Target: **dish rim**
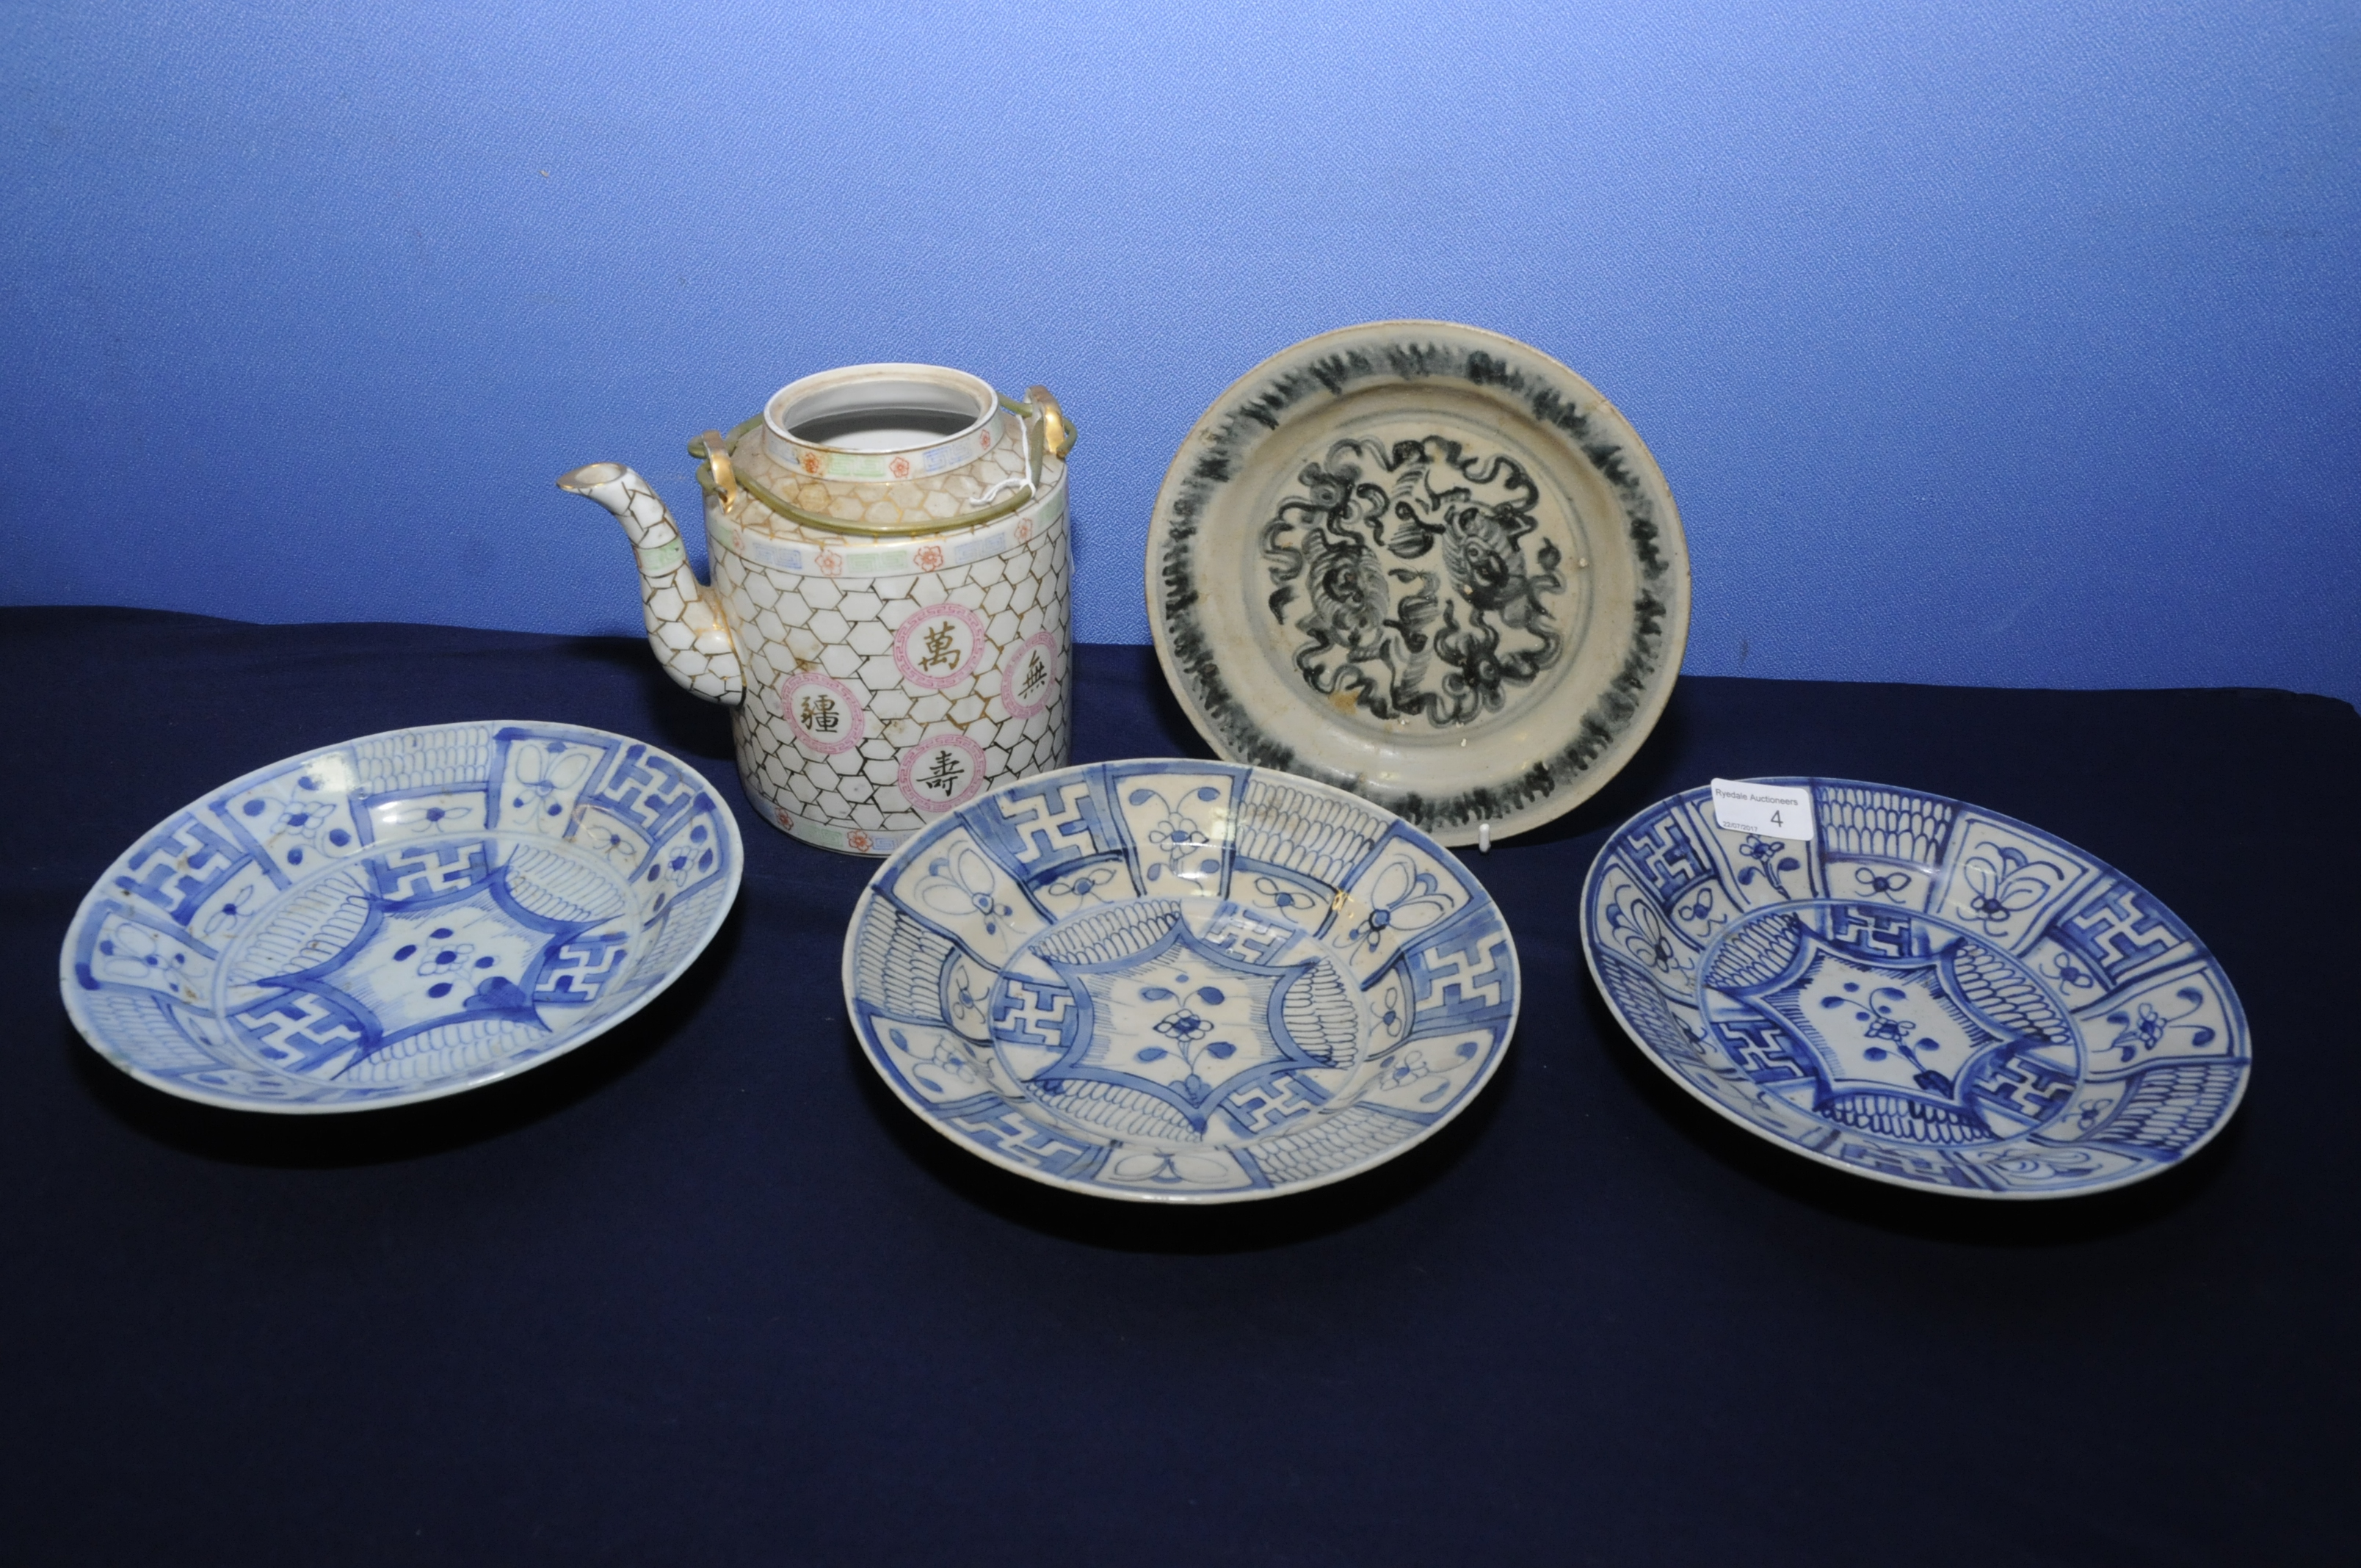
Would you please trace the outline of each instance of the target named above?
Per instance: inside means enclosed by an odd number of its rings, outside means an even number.
[[[1144,567],[1145,599],[1151,641],[1168,685],[1198,735],[1225,762],[1260,767],[1341,788],[1341,784],[1271,762],[1236,755],[1213,721],[1174,657],[1165,603],[1164,557],[1170,548],[1168,516],[1200,446],[1219,441],[1218,429],[1256,382],[1269,378],[1275,367],[1323,346],[1359,337],[1431,332],[1465,334],[1532,358],[1596,402],[1596,411],[1627,433],[1662,504],[1658,535],[1669,543],[1664,632],[1654,669],[1661,677],[1643,694],[1614,740],[1623,755],[1604,772],[1585,764],[1567,788],[1548,794],[1543,809],[1530,806],[1498,821],[1516,824],[1492,832],[1493,822],[1437,830],[1411,821],[1438,843],[1456,848],[1533,831],[1568,814],[1604,788],[1642,749],[1660,721],[1680,674],[1693,614],[1693,566],[1675,499],[1660,466],[1629,418],[1588,379],[1537,346],[1488,328],[1441,319],[1402,318],[1354,323],[1323,331],[1269,354],[1225,387],[1191,424],[1169,463],[1150,512]],[[1628,526],[1615,535],[1620,549],[1633,549]],[[1581,718],[1568,727],[1570,735],[1580,735]],[[1514,782],[1507,778],[1487,782],[1486,788]],[[1301,760],[1292,749],[1282,747],[1289,761]],[[1268,738],[1270,728],[1257,721],[1255,729]]]
[[[259,766],[203,792],[131,840],[134,847],[181,816],[205,806],[208,796],[225,795],[306,760],[374,740],[478,726],[492,729],[509,726],[563,730],[646,748],[673,761],[714,803],[733,852],[725,891],[713,918],[669,975],[577,1037],[521,1060],[509,1060],[483,1072],[443,1086],[360,1102],[332,1103],[268,1102],[208,1091],[156,1075],[124,1059],[101,1040],[82,1010],[72,963],[75,938],[93,904],[106,888],[106,878],[127,850],[119,850],[101,870],[67,924],[60,958],[60,991],[70,1019],[86,1045],[104,1060],[144,1086],[189,1101],[225,1110],[282,1115],[327,1115],[368,1113],[424,1103],[506,1080],[563,1057],[631,1018],[671,987],[694,966],[733,911],[744,872],[744,839],[729,801],[701,772],[667,749],[632,736],[566,720],[491,718],[449,720],[386,729],[312,747]]]
[[[1459,856],[1408,820],[1367,798],[1297,774],[1224,759],[1134,757],[1075,764],[1005,784],[946,814],[917,833],[880,864],[862,890],[847,927],[840,968],[847,1018],[865,1062],[900,1102],[921,1122],[955,1146],[1002,1169],[1062,1191],[1116,1201],[1192,1208],[1279,1199],[1321,1189],[1370,1172],[1429,1141],[1477,1101],[1490,1086],[1514,1041],[1524,998],[1524,971],[1512,930],[1495,896]],[[1509,1015],[1491,1060],[1448,1109],[1415,1135],[1352,1167],[1282,1186],[1200,1193],[1161,1192],[1106,1187],[1045,1173],[959,1135],[888,1073],[857,1018],[860,996],[855,989],[859,938],[863,920],[887,876],[945,828],[1009,790],[1095,769],[1115,769],[1148,762],[1265,773],[1386,817],[1420,840],[1419,846],[1455,867],[1498,916],[1515,986]],[[1072,1136],[1061,1124],[1035,1122]]]
[[[2195,1141],[2169,1159],[2150,1161],[2131,1171],[2084,1185],[2048,1190],[2017,1190],[1957,1187],[1914,1180],[1843,1160],[1795,1144],[1744,1118],[1679,1074],[1633,1027],[1599,972],[1591,922],[1592,894],[1610,846],[1631,825],[1670,805],[1712,795],[1710,784],[1680,791],[1639,808],[1608,833],[1583,880],[1578,912],[1581,950],[1594,987],[1629,1041],[1647,1061],[1699,1102],[1770,1146],[1854,1177],[1932,1196],[2017,1202],[2067,1200],[2119,1190],[2187,1164],[2233,1122],[2252,1082],[2254,1061],[2252,1030],[2244,1005],[2216,952],[2186,923],[2174,915],[2219,982],[2226,1010],[2235,1021],[2245,1046],[2236,1086],[2224,1110]],[[1757,775],[1729,782],[1814,787],[1817,811],[1817,786],[1901,792],[1944,800],[1957,808],[2059,845],[2149,898],[2169,914],[2171,907],[2110,862],[2058,834],[2015,817],[1933,789],[1824,775]],[[1829,900],[1781,900],[1781,904],[1818,903]],[[1779,906],[1766,904],[1752,906],[1746,913]]]

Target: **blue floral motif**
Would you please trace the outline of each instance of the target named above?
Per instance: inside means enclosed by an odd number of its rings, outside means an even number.
[[[1406,1047],[1387,1061],[1376,1082],[1379,1090],[1398,1091],[1423,1082],[1430,1086],[1414,1097],[1414,1103],[1437,1103],[1451,1092],[1453,1081],[1449,1074],[1455,1062],[1438,1067],[1430,1064],[1423,1051],[1414,1047]],[[1455,1053],[1463,1061],[1473,1054],[1473,1047],[1462,1046]]]
[[[987,1003],[991,981],[980,977],[976,968],[962,955],[954,958],[946,974],[946,1006],[950,1024],[971,1037],[983,1038],[988,1032]]]
[[[1654,905],[1635,888],[1626,887],[1610,902],[1603,906],[1603,916],[1612,940],[1653,970],[1664,972],[1689,967],[1681,960],[1681,950],[1671,938]]]
[[[2048,973],[2049,977],[2070,991],[2093,989],[2099,982],[2089,968],[2070,955],[2059,954],[2055,957]]]
[[[1399,1037],[1409,1025],[1411,1017],[1410,1006],[1400,981],[1389,979],[1378,992],[1375,1021],[1380,1044],[1389,1044]]]
[[[1150,848],[1162,859],[1145,867],[1145,882],[1153,884],[1169,874],[1177,877],[1219,871],[1218,859],[1206,862],[1200,859],[1216,848],[1205,827],[1186,812],[1190,802],[1208,803],[1219,800],[1222,792],[1209,785],[1187,791],[1178,802],[1169,800],[1160,790],[1142,788],[1130,791],[1127,803],[1136,808],[1153,801],[1165,814],[1151,826],[1146,835]],[[1201,862],[1192,869],[1192,859]]]
[[[1854,870],[1854,880],[1857,887],[1863,895],[1885,898],[1896,903],[1905,902],[1912,880],[1906,872],[1883,872],[1870,866],[1857,866]]]
[[[1740,871],[1738,880],[1741,886],[1752,884],[1759,874],[1782,899],[1790,896],[1780,874],[1799,870],[1802,862],[1795,857],[1780,853],[1787,847],[1785,841],[1749,834],[1740,846],[1740,852],[1758,864]]]
[[[1702,926],[1709,931],[1728,923],[1729,917],[1717,912],[1715,889],[1708,883],[1699,883],[1685,895],[1685,902],[1676,903],[1674,915],[1681,921]]]
[[[554,797],[580,784],[596,759],[590,751],[558,739],[539,745],[521,747],[516,754],[515,772],[517,785],[509,804],[514,808],[539,818],[562,818],[566,813],[565,803]]]
[[[2213,1043],[2217,1034],[2210,1025],[2186,1024],[2184,1020],[2204,1009],[2205,992],[2195,987],[2181,987],[2174,992],[2174,999],[2182,1004],[2179,1011],[2167,1014],[2151,1003],[2143,1000],[2133,1009],[2107,1013],[2105,1021],[2121,1028],[2109,1046],[2127,1064],[2164,1045],[2178,1034],[2189,1048],[2201,1048]]]
[[[1919,1027],[1913,1020],[1895,1015],[1897,1007],[1908,1000],[1907,992],[1893,986],[1876,987],[1858,1004],[1839,996],[1824,997],[1819,1003],[1825,1009],[1850,1008],[1852,1021],[1863,1025],[1862,1037],[1881,1043],[1865,1047],[1861,1054],[1867,1062],[1882,1061],[1891,1054],[1902,1056],[1915,1070],[1915,1084],[1938,1095],[1949,1096],[1955,1092],[1952,1079],[1925,1063],[1917,1053],[1922,1050],[1931,1056],[1943,1051],[1944,1042],[1927,1036],[1913,1045],[1908,1037]],[[1858,982],[1846,982],[1845,991],[1859,992]]]
[[[188,954],[156,933],[137,925],[126,922],[117,926],[111,936],[99,939],[94,945],[100,961],[93,966],[95,972],[106,980],[145,985],[162,981],[171,984],[187,969]]]
[[[609,862],[628,871],[637,864],[643,849],[634,838],[614,828],[603,826],[588,830],[580,836],[580,839]]]
[[[1318,906],[1319,901],[1303,892],[1268,875],[1257,875],[1248,880],[1259,906],[1290,917],[1299,917]]]
[[[2065,876],[2064,869],[2052,861],[2034,860],[2014,846],[1993,845],[1964,861],[1960,872],[1972,894],[1968,903],[1972,916],[1989,934],[1999,934],[2022,912],[2040,903]]]
[[[1104,892],[1121,873],[1119,868],[1112,864],[1101,864],[1053,878],[1045,884],[1044,891],[1052,897],[1104,901]]]
[[[1182,999],[1168,987],[1157,986],[1139,988],[1138,999],[1148,1003],[1173,1002],[1173,1008],[1151,1026],[1155,1032],[1167,1037],[1191,1069],[1177,1087],[1191,1100],[1202,1102],[1211,1092],[1211,1087],[1196,1070],[1200,1058],[1220,1062],[1236,1056],[1238,1046],[1228,1040],[1206,1040],[1219,1027],[1214,1022],[1196,1013],[1190,1005],[1190,999],[1216,1009],[1228,998],[1219,988],[1206,984]],[[1137,1047],[1132,1058],[1143,1064],[1152,1064],[1169,1054],[1166,1047],[1149,1045]]]
[[[963,844],[951,853],[933,856],[926,863],[927,884],[919,894],[921,904],[937,914],[961,917],[978,916],[983,932],[997,938],[1016,908],[999,890],[991,863],[974,848]]]
[[[899,1028],[888,1032],[895,1046],[913,1057],[915,1080],[928,1093],[942,1097],[981,1088],[983,1080],[972,1061],[951,1042],[937,1039],[931,1051],[920,1053]]]
[[[199,933],[210,943],[217,945],[235,934],[252,918],[257,911],[257,901],[268,884],[258,877],[244,882],[198,923]]]
[[[332,826],[344,800],[340,792],[328,790],[321,780],[306,770],[283,785],[284,793],[264,792],[246,798],[230,817],[260,840],[276,846],[289,867],[302,867],[308,853],[324,847],[339,851],[355,844],[354,835],[346,828]]]
[[[383,817],[388,825],[403,827],[418,833],[438,833],[461,829],[478,815],[475,806],[456,803],[438,804],[399,806],[384,813]]]
[[[1378,951],[1389,933],[1411,934],[1427,929],[1451,914],[1455,901],[1442,891],[1439,878],[1405,857],[1389,861],[1379,871],[1367,894],[1368,905],[1365,914],[1346,929],[1343,946],[1361,945],[1370,954]]]

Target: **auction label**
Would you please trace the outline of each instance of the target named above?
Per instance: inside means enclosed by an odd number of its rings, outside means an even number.
[[[1711,784],[1716,822],[1724,830],[1749,832],[1789,840],[1808,841],[1816,837],[1809,786],[1791,786],[1715,778]]]

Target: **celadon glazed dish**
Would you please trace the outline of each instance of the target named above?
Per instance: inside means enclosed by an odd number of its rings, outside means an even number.
[[[1360,797],[1285,774],[1218,762],[1154,760],[1076,767],[1005,786],[926,828],[880,869],[859,901],[846,941],[842,973],[850,1014],[871,1064],[908,1108],[960,1146],[1037,1181],[1097,1196],[1173,1204],[1256,1200],[1325,1185],[1371,1168],[1430,1136],[1470,1102],[1495,1072],[1514,1027],[1520,994],[1516,950],[1497,906],[1466,867],[1428,836]]]
[[[344,1113],[434,1099],[509,1077],[577,1047],[637,1013],[686,970],[718,930],[739,889],[743,851],[735,820],[704,778],[679,759],[629,737],[563,724],[482,722],[391,731],[302,753],[212,790],[141,837],[94,884],[72,920],[60,960],[66,1011],[93,1049],[133,1078],[178,1096],[236,1109],[286,1113]]]
[[[1147,568],[1150,629],[1163,668],[1196,729],[1224,759],[1295,773],[1365,795],[1450,845],[1479,844],[1547,822],[1590,796],[1629,760],[1658,720],[1675,678],[1688,631],[1690,576],[1681,523],[1663,476],[1631,425],[1584,378],[1530,345],[1466,325],[1389,321],[1334,331],[1281,351],[1231,385],[1196,423],[1170,466],[1151,521]]]
[[[1644,810],[1612,834],[1589,872],[1581,904],[1584,950],[1595,980],[1625,1028],[1656,1067],[1722,1116],[1807,1158],[1880,1181],[1968,1198],[2044,1199],[2102,1191],[2158,1174],[2202,1147],[2235,1112],[2252,1069],[2247,1024],[2215,957],[2155,895],[2087,852],[2017,820],[1929,792],[1838,780],[1780,780],[1808,788],[1817,833],[1808,840],[1722,828],[1708,789],[1691,790]]]

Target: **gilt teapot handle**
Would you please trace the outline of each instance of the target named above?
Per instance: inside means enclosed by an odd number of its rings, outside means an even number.
[[[690,455],[704,458],[708,466],[712,485],[720,496],[725,511],[735,512],[741,496],[729,442],[718,430],[707,430],[689,445]]]
[[[1027,479],[1034,494],[1038,496],[1041,489],[1044,455],[1064,459],[1075,444],[1076,430],[1049,389],[1038,384],[1029,387],[1022,402],[1003,397],[1001,402],[1020,416],[1026,438]]]

